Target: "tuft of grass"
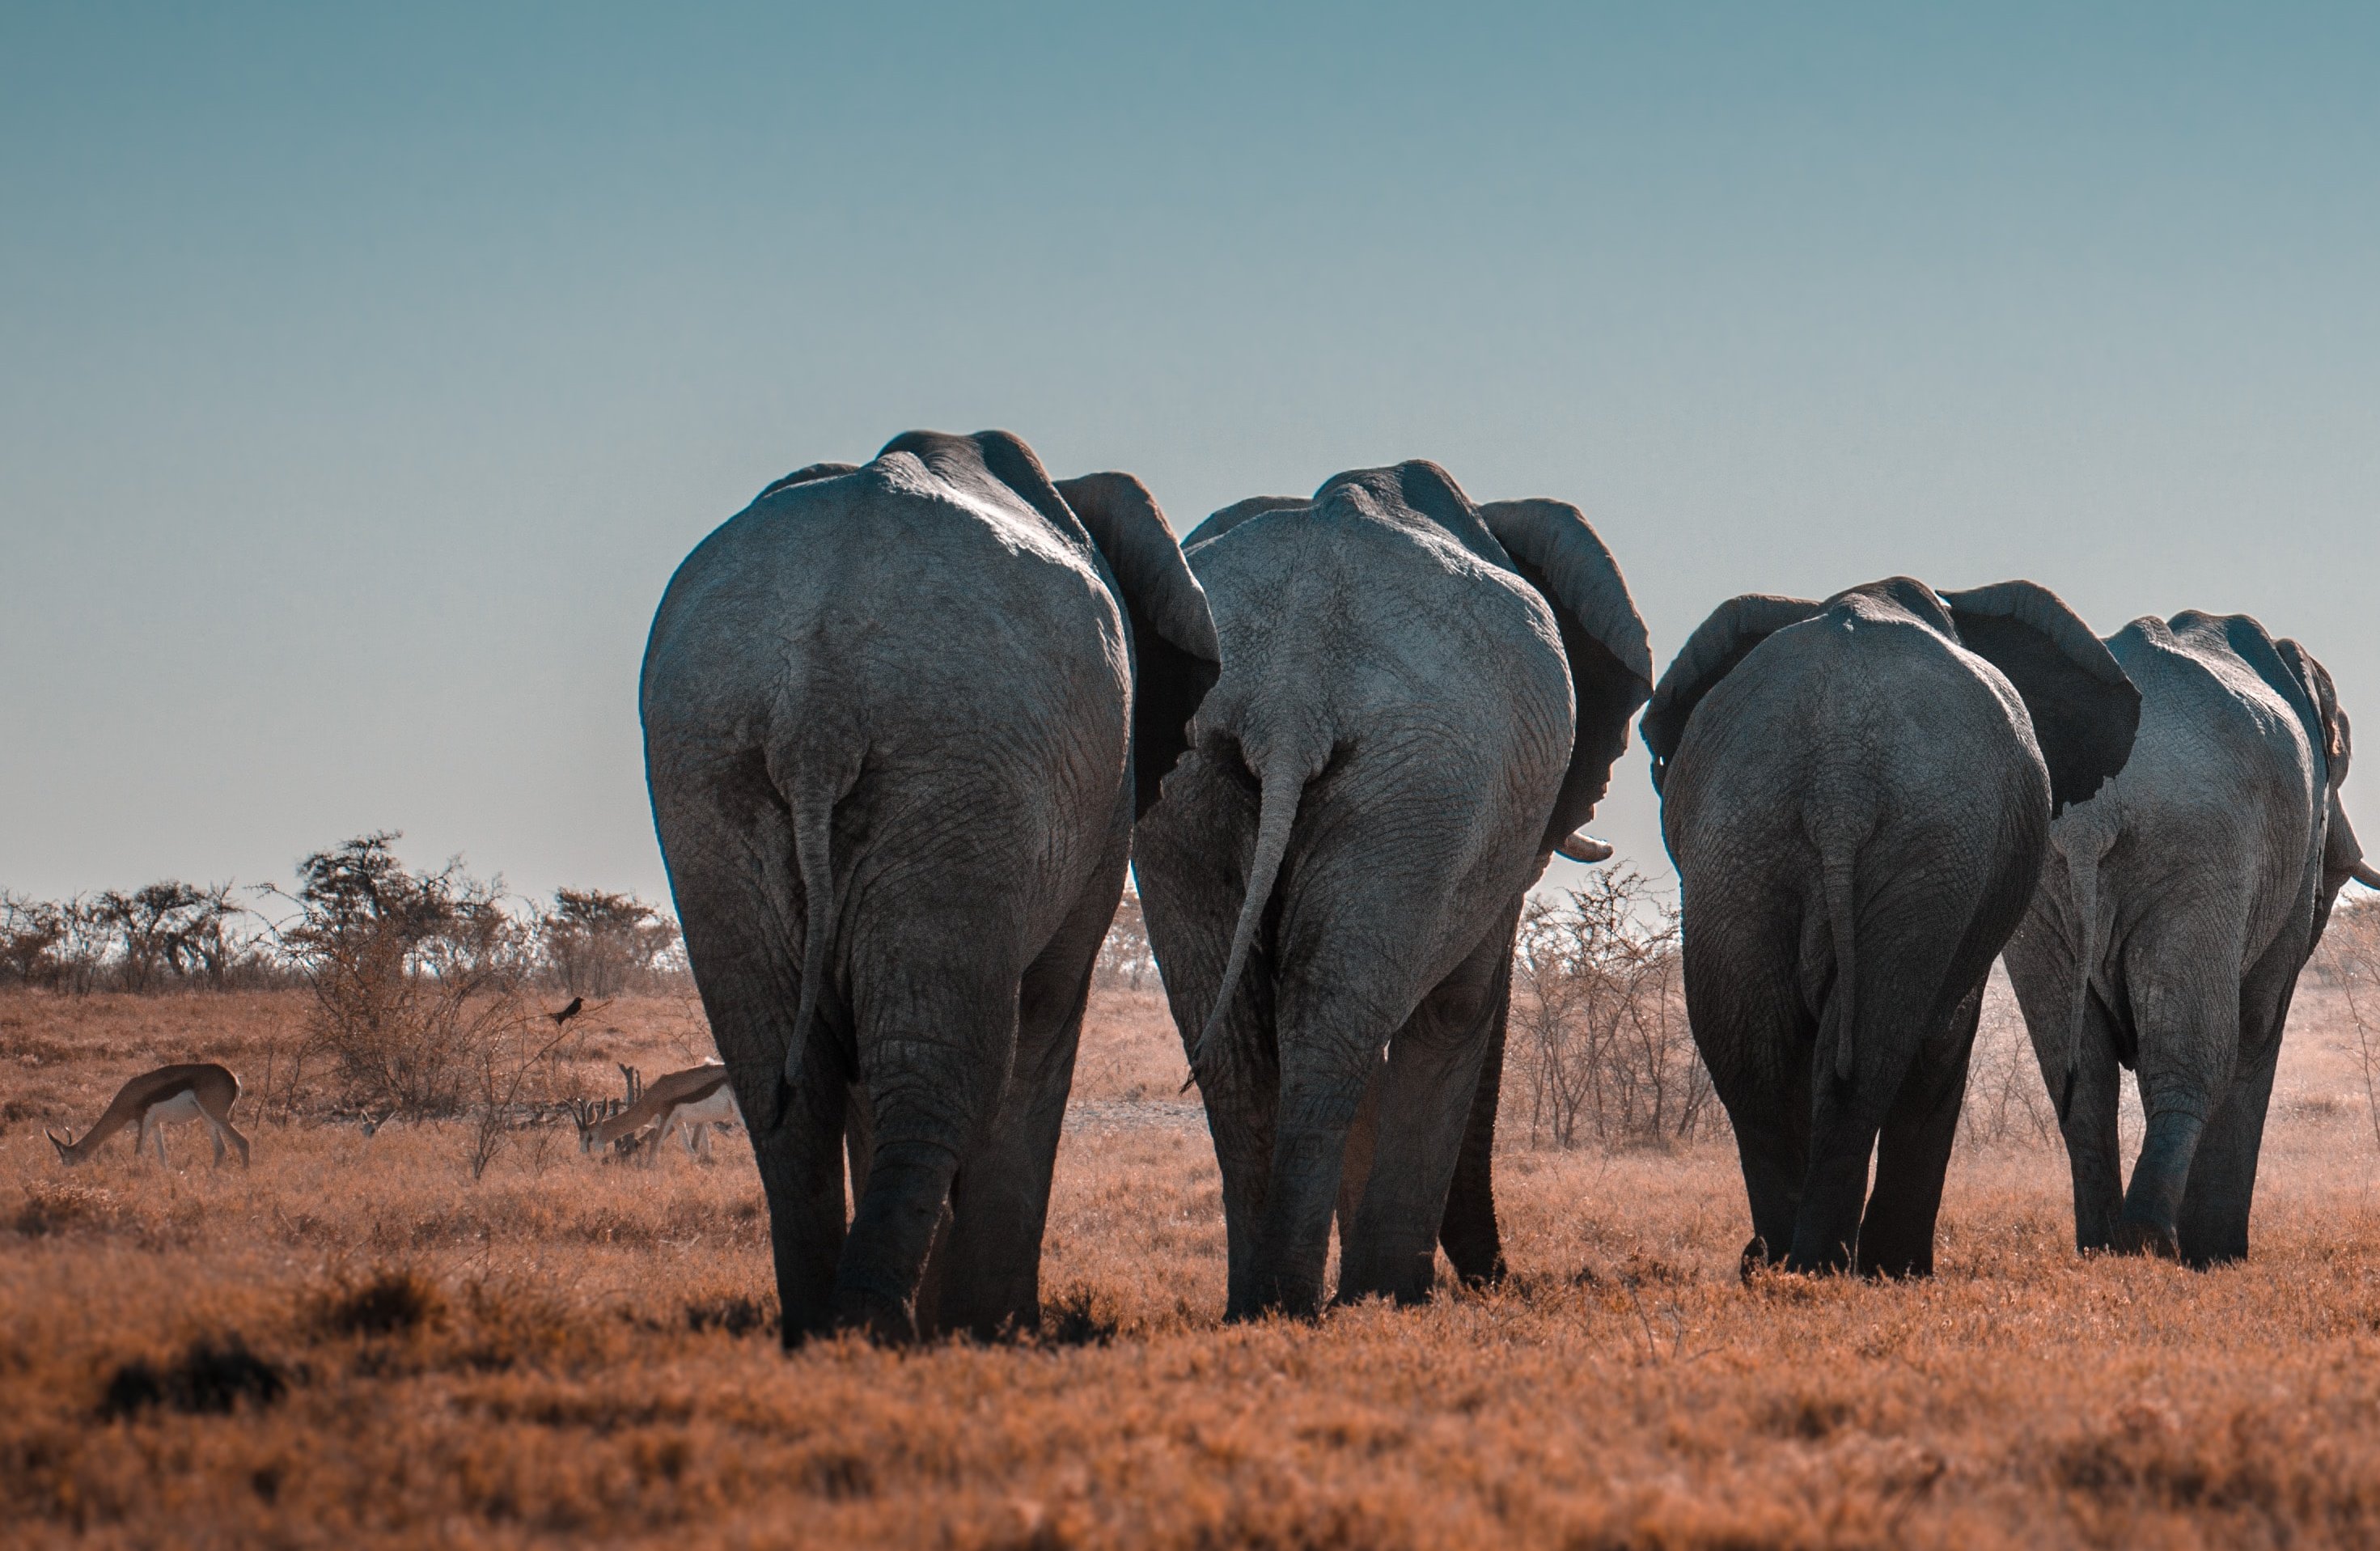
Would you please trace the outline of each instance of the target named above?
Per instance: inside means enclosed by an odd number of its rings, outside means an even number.
[[[137,1358],[115,1367],[105,1385],[97,1412],[104,1420],[128,1419],[162,1407],[188,1414],[225,1415],[248,1401],[261,1409],[278,1403],[289,1387],[289,1378],[281,1366],[253,1353],[237,1333],[219,1339],[200,1339],[162,1367]]]
[[[75,1181],[33,1179],[24,1182],[25,1200],[8,1224],[18,1235],[32,1238],[61,1234],[78,1228],[112,1226],[121,1218],[116,1196],[103,1187]]]
[[[716,1330],[736,1338],[758,1334],[776,1334],[781,1321],[776,1301],[737,1294],[693,1298],[684,1304],[686,1329],[698,1334]]]
[[[409,1266],[379,1268],[357,1280],[340,1279],[318,1290],[310,1299],[310,1320],[318,1330],[334,1337],[392,1337],[433,1327],[442,1322],[448,1309],[444,1296],[433,1280]]]
[[[1038,1344],[1051,1347],[1105,1346],[1117,1336],[1121,1322],[1111,1314],[1103,1314],[1097,1308],[1094,1291],[1087,1286],[1075,1286],[1064,1290],[1042,1305]]]

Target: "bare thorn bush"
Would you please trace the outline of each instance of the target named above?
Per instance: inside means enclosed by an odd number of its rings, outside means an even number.
[[[2004,971],[1997,963],[1986,984],[1960,1121],[1960,1141],[1966,1145],[2046,1146],[2061,1141],[2057,1120],[2023,1018]]]
[[[528,932],[503,907],[501,882],[475,879],[455,860],[435,871],[408,871],[390,849],[398,835],[383,832],[360,837],[304,859],[295,900],[301,916],[280,934],[314,1001],[308,1025],[310,1045],[326,1056],[345,1104],[360,1111],[412,1119],[449,1116],[463,1111],[506,1048],[520,1037],[533,1013],[525,998],[533,961]]]
[[[2375,1141],[2380,1145],[2380,903],[2369,896],[2334,909],[2314,959],[2318,977],[2337,988],[2348,1012],[2344,1042],[2356,1062]]]
[[[1529,900],[1519,926],[1506,1061],[1528,1117],[1530,1145],[1569,1149],[1592,1139],[1607,1145],[1667,1146],[1697,1139],[1718,1123],[1719,1113],[1709,1077],[1693,1043],[1682,996],[1680,911],[1676,903],[1633,866],[1613,866],[1591,874],[1585,887]]]
[[[1094,974],[1096,985],[1139,992],[1146,983],[1153,989],[1157,982],[1156,967],[1140,902],[1135,890],[1127,885],[1096,961]]]

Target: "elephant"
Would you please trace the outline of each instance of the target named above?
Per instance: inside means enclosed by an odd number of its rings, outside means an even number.
[[[2127,759],[2140,697],[2108,651],[2051,591],[2025,580],[1941,595],[1911,577],[1891,577],[1819,601],[1752,594],[1725,602],[1696,630],[1664,673],[1642,721],[1668,848],[1682,880],[1683,983],[1691,1029],[1734,1128],[1754,1228],[1742,1266],[1894,1276],[1931,1274],[1937,1218],[1986,975],[2034,892],[2053,814],[2093,794]],[[1876,1182],[1862,1214],[1873,1150]]]
[[[2005,957],[2069,1150],[2079,1249],[2159,1253],[2200,1267],[2244,1257],[2264,1121],[2294,986],[2347,879],[2380,887],[2380,874],[2365,862],[2339,798],[2350,755],[2349,723],[2327,672],[2292,639],[2274,640],[2254,618],[2191,612],[2136,620],[2105,642],[2143,697],[2132,759],[2113,782],[2052,824],[2050,860]],[[2135,1070],[2148,1125],[2128,1190],[2121,1180],[2117,1125],[2120,1065]]]
[[[1502,1275],[1490,1158],[1516,922],[1525,892],[1559,845],[1590,858],[1602,847],[1572,830],[1590,817],[1652,679],[1646,636],[1616,564],[1576,508],[1544,499],[1475,504],[1440,467],[1419,461],[1335,476],[1311,498],[1257,497],[1215,513],[1184,544],[1214,610],[1224,670],[1191,722],[1189,747],[1136,833],[1135,863],[1148,931],[1206,1110],[1222,1179],[1229,1259],[1227,1317],[1318,1313],[1332,1218],[1342,1233],[1341,1301],[1381,1293],[1410,1303],[1431,1295],[1439,1243],[1467,1283]]]
[[[1220,668],[1211,617],[1162,514],[1137,479],[1112,472],[1053,483],[1024,441],[992,432],[897,436],[868,465],[817,464],[776,482],[698,545],[673,576],[650,629],[640,691],[650,796],[692,969],[754,1145],[770,1218],[786,1344],[837,1327],[896,1342],[948,1331],[989,1335],[1038,1328],[1039,1255],[1054,1159],[1095,955],[1118,904],[1134,822],[1185,745],[1187,721]],[[845,1228],[844,1152],[855,1198]]]

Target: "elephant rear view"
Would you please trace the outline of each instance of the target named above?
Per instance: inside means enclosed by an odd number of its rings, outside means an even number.
[[[1001,431],[964,438],[919,431],[895,439],[868,466],[818,465],[780,480],[698,545],[672,579],[649,637],[640,692],[650,791],[692,967],[752,1139],[768,1203],[786,1341],[841,1325],[898,1340],[924,1332],[1037,1327],[1038,1256],[1051,1170],[1094,956],[1118,903],[1133,820],[1183,746],[1184,723],[1218,670],[1212,621],[1161,515],[1137,481],[1113,473],[1053,484],[1025,443]],[[856,1204],[845,1230],[845,1134]]]
[[[2091,795],[2128,757],[2140,698],[2111,656],[2052,593],[2025,581],[1947,595],[1896,577],[1816,601],[1748,595],[1720,606],[1664,673],[1643,721],[1669,848],[1682,876],[1685,987],[1692,1029],[1737,1135],[1755,1231],[1744,1263],[1897,1275],[1930,1273],[1936,1219],[1988,965],[2022,915],[2041,868],[2053,811]],[[1863,1214],[1871,1150],[1877,1178]]]
[[[2119,778],[2052,825],[2050,862],[2006,958],[2070,1151],[2079,1248],[2159,1252],[2201,1266],[2244,1256],[2264,1121],[2294,986],[2347,879],[2380,887],[2380,875],[2365,860],[2339,798],[2350,755],[2349,721],[2326,671],[2293,640],[2274,640],[2253,618],[2191,613],[2137,620],[2106,642],[2144,697],[2135,752]],[[2148,1124],[2128,1189],[2118,1152],[2119,1065],[2136,1068]]]
[[[1441,468],[1417,462],[1335,477],[1310,500],[1260,497],[1218,513],[1190,537],[1186,551],[1212,601],[1226,667],[1193,723],[1193,745],[1142,827],[1135,857],[1149,932],[1206,1105],[1224,1185],[1232,1315],[1318,1309],[1333,1216],[1343,1242],[1339,1296],[1427,1297],[1440,1242],[1466,1281],[1492,1280],[1502,1269],[1488,1173],[1515,924],[1525,889],[1597,802],[1651,678],[1645,634],[1616,566],[1577,509],[1546,500],[1474,505]]]

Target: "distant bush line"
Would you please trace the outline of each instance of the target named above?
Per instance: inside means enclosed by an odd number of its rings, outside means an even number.
[[[454,859],[433,871],[411,871],[395,854],[395,831],[362,835],[301,860],[294,892],[275,884],[156,882],[131,891],[107,891],[44,901],[0,889],[0,984],[78,995],[102,990],[145,994],[194,990],[302,988],[312,983],[327,953],[366,931],[402,944],[408,970],[436,978],[496,962],[534,987],[588,998],[686,988],[687,974],[678,927],[662,909],[626,893],[565,888],[544,901],[507,897],[500,878],[480,879]]]

